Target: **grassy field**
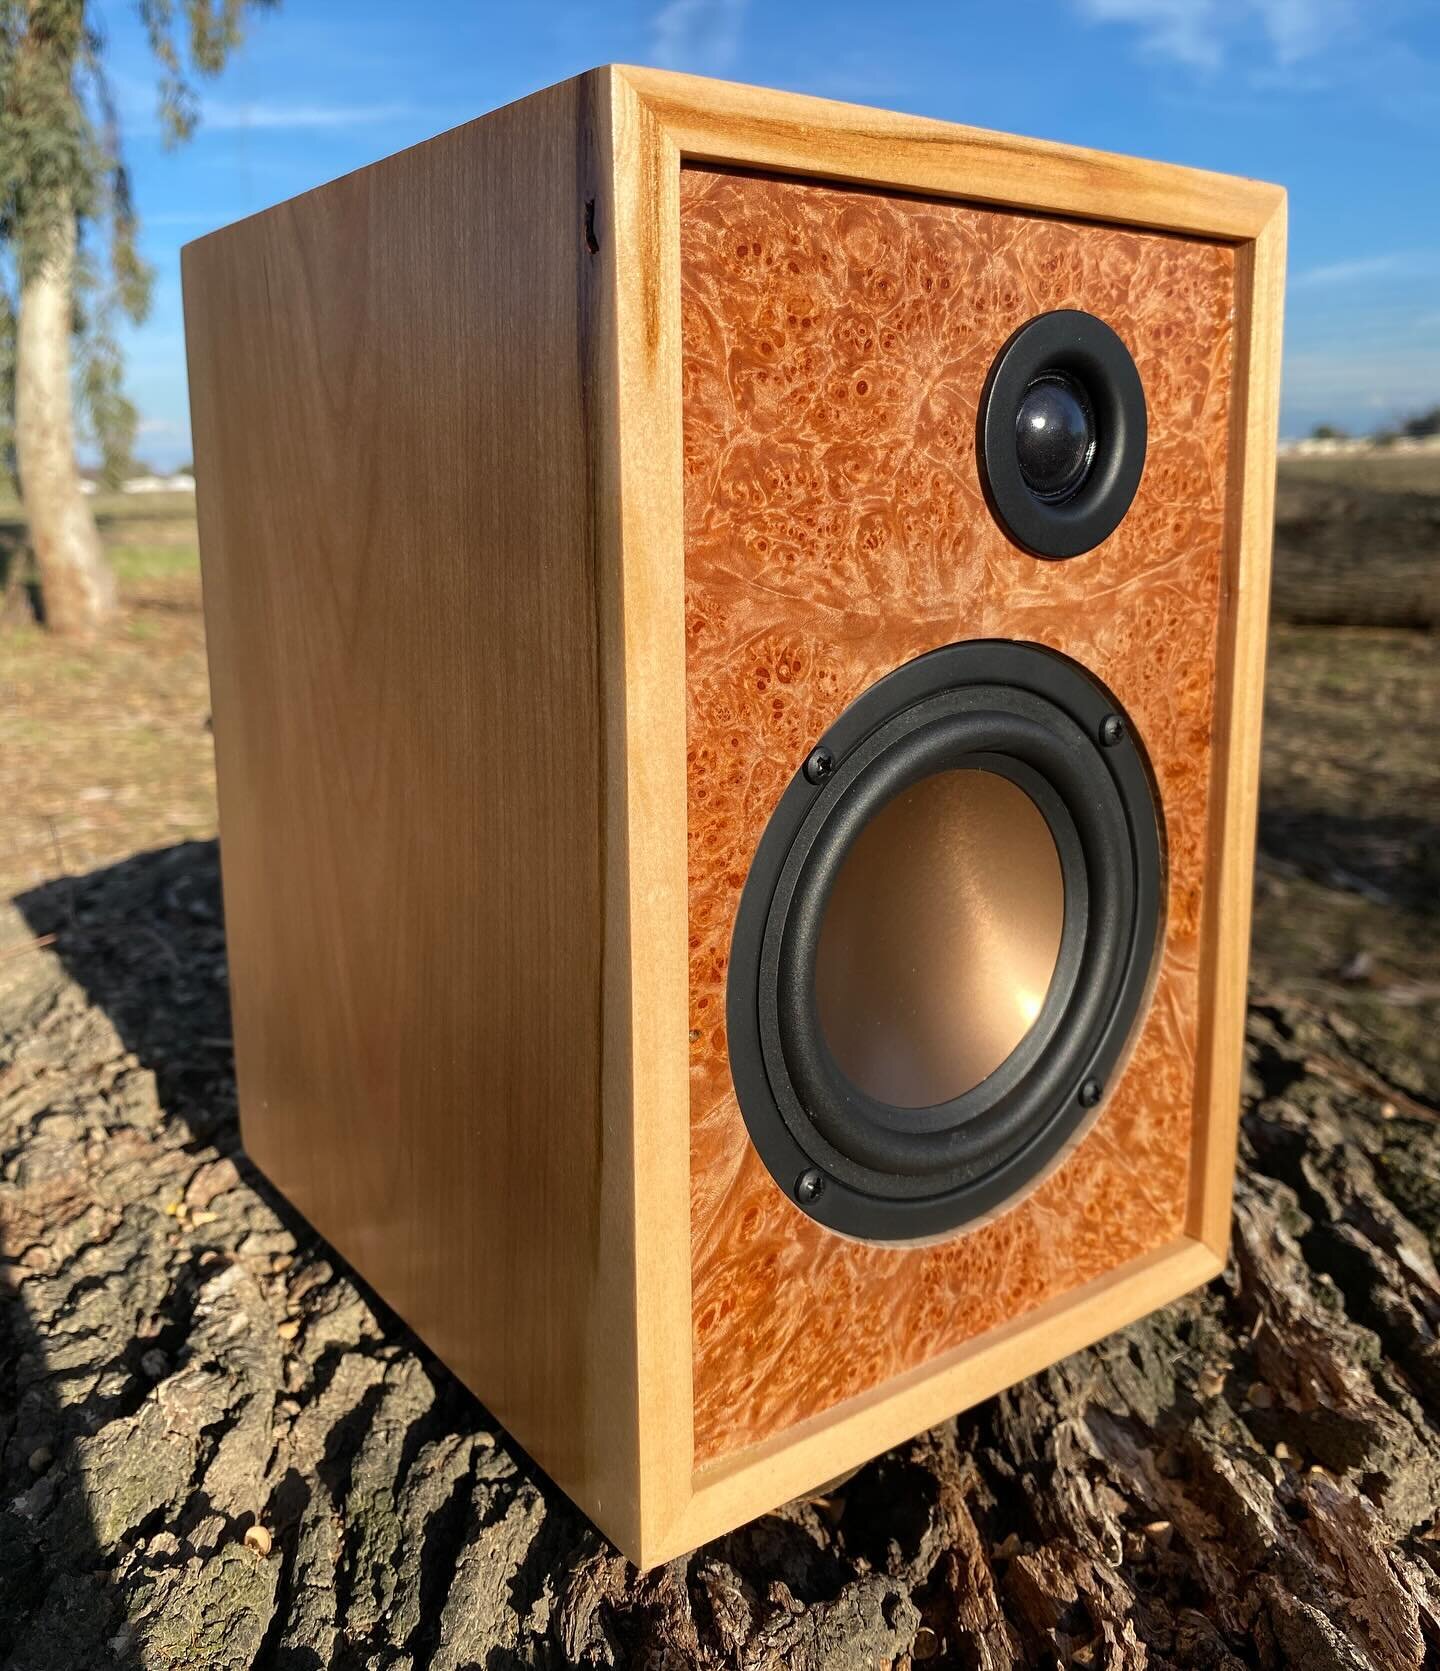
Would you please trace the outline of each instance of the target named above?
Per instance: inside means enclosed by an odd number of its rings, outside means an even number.
[[[1430,1102],[1440,1100],[1440,761],[1440,663],[1435,635],[1409,630],[1274,626],[1268,668],[1251,980],[1260,991],[1302,997],[1359,1031],[1352,1043],[1394,1082]]]
[[[1440,495],[1440,450],[1418,453],[1398,453],[1382,452],[1355,456],[1282,458],[1279,471],[1281,483],[1319,484],[1386,492],[1409,492]]]
[[[101,534],[121,581],[149,579],[164,573],[197,572],[198,561],[194,494],[127,495],[115,493],[96,495],[91,502]],[[0,489],[0,572],[23,551],[26,529],[22,508],[7,489]]]
[[[6,742],[0,752],[0,898],[61,873],[81,874],[139,849],[215,833],[214,785],[193,495],[104,495],[95,500],[98,522],[117,573],[124,612],[116,634],[97,651],[59,645],[33,625],[7,626],[0,637],[0,704]],[[0,502],[0,555],[15,549],[25,533],[18,507]]]
[[[190,525],[190,544],[194,542],[195,499],[192,493],[130,494],[103,492],[92,497],[91,504],[102,531],[152,521],[173,530]],[[23,513],[19,503],[7,487],[0,486],[0,530],[12,524],[16,529],[23,526]]]

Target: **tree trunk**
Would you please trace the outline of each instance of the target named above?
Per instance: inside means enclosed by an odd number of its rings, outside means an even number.
[[[16,344],[15,435],[21,495],[40,576],[45,624],[58,635],[92,638],[109,623],[117,608],[115,581],[104,554],[92,512],[81,490],[75,454],[70,352],[76,236],[73,217],[64,212],[43,256],[23,264]]]

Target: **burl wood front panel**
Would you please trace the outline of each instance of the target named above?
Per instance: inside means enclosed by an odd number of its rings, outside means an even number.
[[[681,197],[688,694],[693,1322],[696,1461],[703,1465],[773,1436],[1179,1236],[1185,1219],[1195,1083],[1200,941],[1210,829],[1211,724],[1224,518],[1235,273],[1231,249],[1206,242],[789,180],[687,167]],[[1105,679],[1140,726],[1162,793],[1169,839],[1168,918],[1155,995],[1129,1063],[1090,1133],[1053,1174],[996,1220],[930,1247],[899,1249],[859,1245],[815,1225],[782,1196],[749,1143],[728,1074],[723,992],[734,917],[752,851],[783,789],[811,746],[847,703],[891,669],[936,646],[982,636],[1031,640],[1066,652]],[[1099,549],[1076,560],[1047,564],[1012,546],[989,515],[976,471],[976,406],[993,356],[1013,330],[1036,313],[1082,307],[1112,324],[1131,349],[1145,385],[1151,434],[1144,478],[1127,520]]]

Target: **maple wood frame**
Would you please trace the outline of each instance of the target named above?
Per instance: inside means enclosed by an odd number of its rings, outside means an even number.
[[[673,954],[634,971],[635,1150],[649,1173],[637,1191],[637,1244],[656,1250],[641,1343],[641,1550],[648,1561],[670,1557],[807,1490],[1201,1284],[1223,1268],[1227,1250],[1238,1115],[1270,558],[1285,242],[1285,193],[1264,184],[652,70],[608,70],[610,201],[622,442],[616,462],[621,512],[613,557],[625,573],[625,642],[631,806],[644,809],[629,835],[647,862],[629,866],[631,932],[638,945],[675,947]],[[687,161],[744,167],[1227,240],[1237,247],[1237,309],[1227,546],[1216,714],[1215,880],[1196,1103],[1195,1155],[1186,1234],[1178,1240],[762,1445],[697,1472],[687,1467],[690,1357],[687,1148],[677,1127],[688,1104],[684,1057],[685,931],[684,710],[671,696],[683,688],[679,332],[679,166]]]

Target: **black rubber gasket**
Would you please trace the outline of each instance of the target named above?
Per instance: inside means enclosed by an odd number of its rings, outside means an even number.
[[[1008,641],[974,641],[931,652],[875,683],[818,740],[834,764],[817,784],[799,772],[785,791],[758,845],[737,913],[727,985],[727,1029],[733,1082],[750,1137],[779,1186],[803,1211],[834,1230],[870,1240],[901,1241],[943,1234],[1004,1204],[1038,1176],[1090,1118],[1125,1048],[1148,990],[1160,928],[1163,831],[1147,764],[1114,695],[1075,663],[1042,647]],[[922,1109],[897,1109],[867,1096],[843,1074],[826,1045],[814,1001],[814,961],[830,888],[860,828],[897,793],[935,771],[972,768],[998,772],[1025,789],[1045,817],[1060,858],[1066,902],[1057,967],[1039,1016],[1016,1050],[987,1078],[954,1100]]]
[[[1034,555],[1048,559],[1071,558],[1094,548],[1112,533],[1128,511],[1142,478],[1147,446],[1147,417],[1143,385],[1131,354],[1115,331],[1096,316],[1077,310],[1060,310],[1038,316],[1013,333],[995,358],[980,398],[977,427],[977,451],[981,480],[993,514],[1012,539]],[[1063,374],[1079,383],[1092,408],[1096,429],[1094,455],[1087,473],[1074,493],[1060,501],[1044,500],[1029,487],[1021,471],[1015,439],[1016,418],[1027,390],[1045,374]]]

